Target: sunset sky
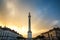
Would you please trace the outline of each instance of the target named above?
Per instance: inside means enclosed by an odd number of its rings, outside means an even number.
[[[13,30],[14,30],[21,34],[25,37],[27,37],[28,27],[28,17],[29,11],[31,14],[31,18],[32,16],[31,23],[31,24],[33,36],[34,37],[38,35],[43,32],[47,31],[52,28],[55,26],[53,25],[58,25],[59,28],[60,26],[60,0],[0,0],[0,26],[6,26],[12,29]]]

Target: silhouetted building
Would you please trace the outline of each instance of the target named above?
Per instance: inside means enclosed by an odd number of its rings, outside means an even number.
[[[47,40],[60,40],[59,37],[60,39],[60,28],[54,28],[50,30],[47,32],[41,34],[46,37],[44,38]]]
[[[0,27],[0,40],[18,40],[17,36],[18,37],[22,37],[20,38],[24,37],[20,34],[19,34],[13,30],[9,29],[11,28],[3,27],[5,28]],[[22,39],[21,38],[21,40],[22,40]]]
[[[60,40],[60,28],[54,28],[46,32],[41,34],[42,35],[39,35],[33,39],[36,40]]]

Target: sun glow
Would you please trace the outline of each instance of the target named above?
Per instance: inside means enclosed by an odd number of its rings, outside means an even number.
[[[27,32],[27,27],[23,26],[21,29],[21,33],[24,34],[28,33]]]
[[[6,9],[6,13],[5,13],[1,15],[2,17],[0,18],[0,26],[3,26],[4,27],[4,26],[7,26],[8,28],[11,28],[13,30],[17,31],[19,34],[22,34],[24,37],[27,37],[27,33],[28,33],[28,13],[30,11],[32,16],[32,20],[31,21],[32,21],[31,29],[32,28],[32,33],[33,35],[32,36],[34,37],[42,32],[46,31],[46,29],[49,29],[47,28],[48,26],[47,26],[48,24],[43,23],[46,21],[43,19],[43,16],[39,14],[37,17],[37,13],[42,13],[42,12],[40,12],[40,10],[38,11],[34,9],[34,7],[30,7],[30,5],[25,5],[19,0],[20,2],[17,3],[17,1],[16,0],[4,0],[5,1],[5,4],[4,5],[7,7],[5,9]],[[55,21],[53,22],[53,24],[56,24],[58,21],[56,21],[56,23],[55,23]],[[42,16],[41,18],[39,16]],[[6,18],[5,16],[7,16]],[[46,27],[46,29],[44,29]],[[5,11],[5,10],[4,10]],[[2,16],[3,15],[3,16]]]
[[[14,30],[18,33],[23,35],[24,37],[28,37],[26,36],[28,31],[26,30],[28,30],[26,26],[23,26],[19,27],[15,25],[10,26],[12,25],[7,25],[7,27],[8,27],[13,30]]]

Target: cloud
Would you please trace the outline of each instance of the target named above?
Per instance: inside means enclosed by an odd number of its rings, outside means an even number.
[[[30,10],[31,12],[32,17],[35,18],[33,16],[36,14],[33,9],[33,8],[27,5],[25,5],[22,3],[20,3],[19,5],[18,0],[4,0],[2,5],[5,7],[2,7],[2,11],[0,13],[1,16],[0,17],[1,21],[0,19],[0,25],[4,25],[5,27],[5,25],[10,28],[13,29],[21,34],[23,33],[22,32],[24,29],[22,31],[20,30],[22,27],[22,26],[27,29],[29,28],[27,28],[28,24],[27,25],[28,21],[28,14]],[[27,33],[27,30],[25,33],[27,34],[23,34],[24,35],[28,34]],[[32,20],[33,20],[33,19],[32,18]],[[34,15],[33,15],[33,14],[34,14]]]
[[[52,23],[52,25],[57,25],[59,21],[58,20],[54,20]]]
[[[60,19],[58,23],[57,24],[59,28],[60,26]]]
[[[31,18],[32,23],[31,21],[32,25],[32,30],[34,35],[39,33],[39,34],[43,32],[48,30],[51,26],[59,24],[57,25],[60,25],[59,22],[60,24],[59,20],[55,20],[51,19],[48,18],[48,19],[45,18],[48,8],[39,9],[35,8],[36,7],[32,4],[33,5],[29,4],[25,4],[22,0],[3,0],[2,4],[1,2],[0,5],[1,3],[0,12],[0,17],[1,21],[0,19],[0,25],[4,25],[5,26],[6,25],[10,28],[15,30],[21,34],[22,34],[22,30],[24,33],[23,29],[24,31],[24,27],[26,31],[27,29],[28,31],[28,13],[31,12],[32,20]],[[27,35],[27,34],[27,31],[25,32],[26,34],[24,34],[22,35]],[[2,10],[2,11],[1,12],[1,10]],[[49,26],[50,26],[50,27],[49,28]],[[36,32],[37,32],[37,33],[36,34]]]

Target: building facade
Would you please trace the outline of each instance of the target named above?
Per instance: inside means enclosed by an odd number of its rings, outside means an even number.
[[[44,33],[41,33],[41,35],[39,35],[34,39],[37,40],[60,40],[60,28],[54,28]],[[43,37],[42,38],[42,36],[43,36]]]
[[[47,40],[59,40],[60,36],[60,28],[54,28],[50,30],[47,32],[41,34],[46,37],[44,38]]]
[[[18,40],[17,36],[18,37],[24,37],[20,34],[19,34],[13,30],[10,29],[5,27],[4,28],[0,27],[0,40]]]

